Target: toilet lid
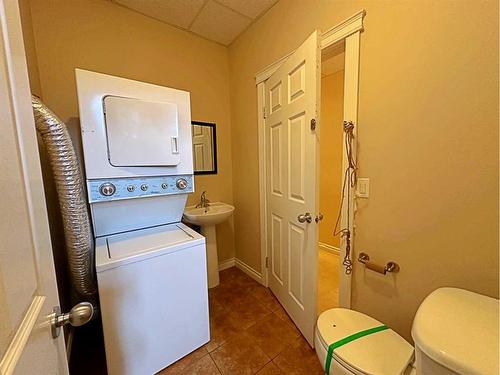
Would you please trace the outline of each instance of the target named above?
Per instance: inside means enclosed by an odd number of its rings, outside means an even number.
[[[333,355],[338,361],[345,364],[363,374],[376,374],[393,375],[402,374],[413,359],[414,349],[408,342],[391,329],[387,329],[361,337],[335,349]],[[357,311],[339,308],[324,311],[318,318],[317,328],[321,339],[327,351],[329,345],[350,336],[382,325],[379,321]]]

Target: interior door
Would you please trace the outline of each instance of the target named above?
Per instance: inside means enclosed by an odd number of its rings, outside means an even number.
[[[68,369],[63,334],[53,340],[49,320],[53,307],[59,304],[56,283],[38,152],[21,28],[17,1],[0,1],[0,114],[2,133],[0,137],[0,194],[2,203],[0,225],[0,374],[68,374]]]
[[[318,195],[316,189],[317,163],[318,165],[316,126],[319,111],[318,104],[320,86],[320,57],[317,31],[315,31],[278,69],[265,83],[266,173],[267,220],[269,272],[269,286],[312,347],[316,317],[317,261],[317,228],[315,217],[318,207]]]

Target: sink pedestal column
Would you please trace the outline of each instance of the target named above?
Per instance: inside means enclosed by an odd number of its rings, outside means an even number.
[[[206,225],[201,227],[201,231],[203,235],[206,239],[207,267],[208,277],[208,288],[213,288],[219,284],[219,278],[218,259],[216,239],[216,225]]]

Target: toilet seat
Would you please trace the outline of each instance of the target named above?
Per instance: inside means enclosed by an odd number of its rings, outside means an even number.
[[[414,359],[414,348],[393,330],[388,329],[357,339],[335,349],[332,359],[332,366],[329,373],[334,374],[333,367],[337,368],[335,374],[340,373],[362,375],[378,374],[391,375],[403,374]],[[339,308],[324,311],[318,319],[316,331],[316,349],[324,367],[329,345],[353,334],[382,325],[379,321],[357,311]]]

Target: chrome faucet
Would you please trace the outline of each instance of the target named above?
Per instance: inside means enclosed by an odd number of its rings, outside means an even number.
[[[206,191],[203,191],[200,198],[200,203],[196,205],[196,208],[208,208],[210,204],[210,202],[206,197]]]

